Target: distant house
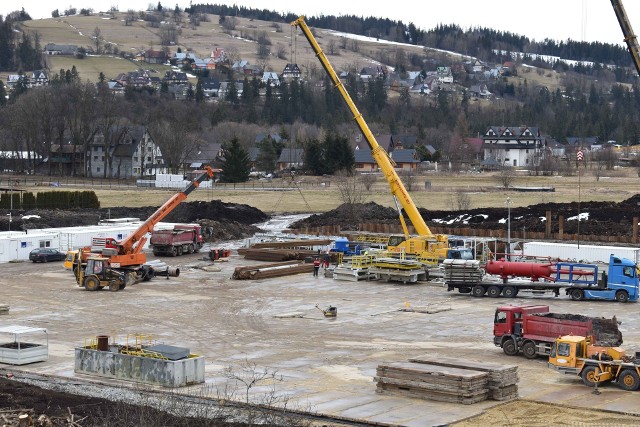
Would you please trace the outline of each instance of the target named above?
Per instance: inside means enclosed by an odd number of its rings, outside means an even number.
[[[292,148],[284,148],[277,162],[277,169],[281,171],[286,170],[284,169],[295,170],[301,168],[304,164],[303,157],[304,159],[304,150],[300,148],[290,149]]]
[[[544,154],[541,135],[539,129],[535,127],[522,126],[518,127],[510,127],[490,126],[483,136],[484,156],[484,160],[492,159],[500,165],[517,167],[522,166],[537,166]]]
[[[229,61],[225,51],[221,48],[214,48],[211,53],[210,57],[216,65],[217,64],[221,64],[228,63]]]
[[[493,95],[488,89],[487,85],[483,83],[476,85],[472,85],[469,90],[469,94],[473,97],[487,99],[492,97]]]
[[[51,165],[51,170],[53,174],[64,176],[69,176],[82,173],[84,166],[84,154],[85,150],[83,145],[75,145],[68,143],[63,144],[52,144],[50,150],[49,161]]]
[[[262,78],[262,83],[265,85],[269,85],[273,87],[280,86],[280,78],[279,78],[277,73],[275,72],[264,72]]]
[[[391,145],[394,151],[401,149],[408,149],[415,148],[417,141],[417,137],[413,135],[391,135],[390,139],[391,141]]]
[[[288,63],[285,67],[282,72],[282,76],[284,80],[298,79],[301,77],[301,73],[300,69],[297,64],[292,64]]]
[[[48,55],[58,55],[75,56],[78,52],[78,47],[75,45],[64,45],[52,43],[47,43],[44,48],[44,53]]]
[[[164,51],[148,50],[143,53],[145,63],[146,62],[153,64],[163,64],[167,62],[167,56]]]
[[[160,148],[154,142],[147,128],[143,126],[132,126],[128,127],[111,127],[106,130],[102,128],[97,131],[89,145],[89,150],[86,155],[87,175],[93,177],[126,178],[133,178],[145,176],[152,176],[158,173],[166,173],[167,169],[164,162]]]
[[[192,170],[199,170],[205,166],[209,166],[213,167],[220,166],[224,157],[224,151],[221,143],[217,143],[209,142],[210,143],[198,144],[196,147],[185,159],[183,165],[183,170],[187,171]]]
[[[396,165],[396,169],[407,170],[416,170],[420,162],[415,149],[398,149],[390,153],[390,156]]]
[[[239,97],[241,97],[244,89],[244,83],[242,82],[221,82],[220,85],[218,92],[218,97],[222,99],[224,99],[229,91],[229,88],[231,84],[235,84],[236,89],[238,98]]]
[[[48,72],[45,70],[37,70],[32,73],[29,85],[31,86],[29,87],[35,87],[48,85],[49,81]]]
[[[378,165],[371,153],[371,149],[367,148],[361,148],[354,150],[354,169],[358,172],[362,172],[366,173],[375,172],[378,170]]]
[[[201,83],[203,92],[206,97],[214,98],[218,97],[219,93],[220,83],[216,78],[210,77],[202,80]]]
[[[186,73],[177,71],[166,71],[164,76],[163,81],[169,85],[188,85],[189,81]]]
[[[149,74],[145,71],[141,70],[137,71],[124,73],[119,74],[114,81],[118,82],[124,87],[128,86],[137,87],[144,87],[151,86],[151,82]]]

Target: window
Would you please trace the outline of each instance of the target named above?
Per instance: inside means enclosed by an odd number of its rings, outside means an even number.
[[[149,155],[147,158],[147,161],[151,161],[151,157]]]
[[[97,167],[97,172],[100,172],[101,170],[101,168],[99,167]]]
[[[569,343],[559,343],[557,349],[557,355],[559,356],[568,357],[570,354],[570,347],[571,347]]]
[[[496,311],[495,319],[495,323],[506,323],[507,319],[507,316],[506,312],[502,311]]]
[[[99,160],[98,159],[98,156],[94,156],[93,159],[95,161]]]
[[[134,157],[133,160],[136,162],[138,162],[138,157]]]
[[[635,277],[634,274],[634,269],[631,267],[624,267],[623,270],[623,274],[624,276],[632,278]]]
[[[39,247],[42,248],[49,248],[51,245],[51,241],[47,240],[43,241],[40,241],[39,243]]]

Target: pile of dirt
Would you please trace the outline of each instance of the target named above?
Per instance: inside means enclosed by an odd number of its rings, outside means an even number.
[[[139,406],[103,399],[48,390],[6,378],[0,378],[0,413],[5,414],[5,425],[13,426],[23,425],[7,418],[7,416],[29,414],[35,426],[107,426],[111,427],[141,425],[191,427],[199,426],[214,427],[249,426],[249,424],[231,423],[219,420],[192,418],[174,415],[146,406]]]
[[[632,236],[632,223],[634,216],[639,216],[640,195],[636,195],[619,203],[612,202],[554,203],[547,203],[511,208],[511,230],[524,230],[534,232],[544,232],[546,227],[546,212],[551,211],[552,232],[558,232],[559,217],[564,216],[564,233],[578,233],[578,216],[580,220],[580,235]],[[343,230],[355,230],[359,222],[398,223],[397,213],[394,209],[381,206],[375,203],[368,203],[351,207],[343,205],[331,211],[318,215],[314,215],[293,224],[291,229],[332,225],[340,225]],[[420,214],[430,226],[441,225],[451,227],[466,227],[490,229],[505,229],[509,211],[505,208],[478,208],[458,211],[443,211],[419,209]]]
[[[266,221],[270,217],[259,209],[243,204],[224,203],[218,200],[206,202],[200,201],[184,202],[179,205],[162,220],[166,222],[185,223],[199,223],[204,226],[210,226],[214,240],[233,240],[251,236],[261,230],[253,224]],[[120,218],[124,217],[146,219],[159,208],[151,206],[136,208],[118,207],[114,208],[59,210],[12,210],[12,221],[10,225],[8,215],[0,215],[0,231],[13,230],[26,230],[46,228],[96,225],[99,220],[110,218]]]

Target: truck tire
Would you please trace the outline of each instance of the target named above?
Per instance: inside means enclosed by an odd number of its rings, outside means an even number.
[[[537,351],[535,342],[531,341],[526,341],[528,342],[525,342],[522,348],[523,354],[527,359],[535,359],[537,356]]]
[[[571,289],[570,295],[571,299],[575,301],[582,301],[584,298],[584,294],[583,290],[579,289],[573,289],[572,291]]]
[[[183,249],[182,245],[180,246],[178,246],[177,251],[178,256],[182,256],[183,254]]]
[[[518,348],[514,340],[512,339],[508,339],[503,343],[502,347],[505,354],[509,356],[514,356],[518,354]]]
[[[581,374],[581,377],[585,385],[591,387],[595,387],[597,382],[597,367],[592,365],[584,367]]]
[[[96,291],[99,289],[100,285],[100,281],[97,277],[93,276],[90,276],[85,278],[84,283],[84,288],[89,291]]]
[[[511,298],[515,297],[517,293],[515,288],[511,286],[506,286],[502,291],[502,296],[509,298]]]
[[[109,285],[109,290],[113,292],[115,292],[119,291],[121,286],[120,282],[114,281],[112,281]]]
[[[640,378],[635,370],[631,369],[624,369],[619,375],[617,381],[618,386],[623,389],[629,391],[634,391],[640,389]]]
[[[176,247],[172,247],[171,254],[171,256],[177,256],[178,252]]]
[[[187,248],[188,255],[189,254],[195,253],[194,252],[194,248],[193,244],[189,244]]]
[[[475,297],[481,297],[485,295],[486,291],[485,287],[480,285],[476,285],[472,287],[471,294]]]
[[[487,295],[492,298],[496,298],[500,296],[501,292],[501,289],[497,286],[490,286],[487,291]]]
[[[616,292],[615,298],[617,302],[625,303],[628,302],[629,298],[628,292],[624,290],[620,290]]]

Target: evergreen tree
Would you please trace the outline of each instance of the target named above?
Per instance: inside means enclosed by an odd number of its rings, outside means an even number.
[[[309,140],[305,146],[304,153],[304,161],[305,169],[309,172],[314,175],[322,175],[326,173],[326,166],[324,162],[322,144],[317,140]]]
[[[7,101],[6,95],[7,95],[4,83],[0,79],[0,107],[6,105]]]
[[[276,165],[278,158],[278,156],[276,148],[272,142],[271,138],[267,138],[261,142],[258,146],[259,151],[256,160],[256,167],[259,171],[263,171],[268,173],[272,173],[276,169]]]
[[[198,103],[204,102],[205,96],[202,86],[202,80],[198,79],[196,86],[195,95],[195,101]]]
[[[247,152],[239,143],[237,137],[234,137],[225,149],[225,160],[222,168],[221,181],[231,183],[244,182],[248,180],[251,167],[251,163]]]
[[[225,100],[226,100],[234,104],[238,102],[238,92],[235,81],[231,80],[233,81],[228,82],[227,91],[225,95]]]

